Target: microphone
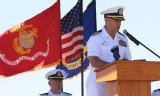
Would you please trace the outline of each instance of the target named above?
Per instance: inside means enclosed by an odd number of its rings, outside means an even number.
[[[119,52],[119,48],[118,45],[117,46],[113,46],[113,49],[112,47],[111,51],[113,54],[113,58],[114,56],[115,60],[119,60],[120,56]]]
[[[140,44],[148,50],[159,58],[160,58],[160,56],[154,52],[142,43],[132,36],[132,35],[128,33],[126,29],[124,29],[123,32],[127,37],[128,35],[128,38],[132,41],[138,46]]]
[[[126,36],[138,46],[140,43],[139,41],[130,34],[128,33],[126,29],[124,29],[123,32]]]

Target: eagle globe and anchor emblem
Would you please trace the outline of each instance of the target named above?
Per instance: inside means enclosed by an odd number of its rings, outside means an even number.
[[[35,37],[38,37],[37,32],[38,34],[38,30],[37,28],[33,28],[33,25],[27,25],[21,24],[23,25],[18,25],[14,27],[10,30],[11,33],[18,32],[19,32],[19,37],[14,38],[13,42],[13,46],[15,50],[18,54],[26,54],[31,52],[31,48],[34,46],[35,40],[34,41]]]

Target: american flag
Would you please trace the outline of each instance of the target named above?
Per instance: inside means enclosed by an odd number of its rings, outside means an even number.
[[[94,33],[92,32],[96,32],[96,4],[95,0],[91,0],[93,1],[87,6],[87,8],[83,14],[82,15],[82,1],[83,0],[79,1],[78,2],[68,13],[63,19],[61,19],[62,24],[62,28],[63,36],[62,35],[63,41],[63,59],[66,59],[66,61],[62,61],[62,64],[59,65],[55,68],[59,69],[63,69],[67,74],[66,78],[69,78],[75,76],[82,71],[82,69],[81,65],[83,64],[83,70],[84,70],[88,67],[89,63],[89,60],[85,57],[87,57],[87,50],[86,43],[91,35]],[[83,48],[83,55],[84,59],[82,63],[81,62],[81,57],[80,53],[82,53],[82,46]],[[83,47],[82,44],[82,38],[83,40]],[[83,38],[82,35],[82,30],[83,32]],[[81,15],[82,16],[83,15],[83,19],[82,19]],[[83,28],[82,25],[82,21],[83,23]]]
[[[62,40],[62,59],[63,63],[65,60],[65,62],[69,60],[73,59],[78,56],[80,56],[80,53],[82,53],[83,45],[83,31],[82,22],[83,24],[82,15],[83,17],[82,8],[82,0],[78,0],[77,4],[62,18],[61,22],[62,38],[61,36]]]

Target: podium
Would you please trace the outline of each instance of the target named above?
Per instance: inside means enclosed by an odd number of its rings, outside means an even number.
[[[107,96],[151,96],[151,81],[160,80],[160,62],[150,61],[116,61],[110,64],[106,64],[106,66],[104,66],[95,70],[96,74],[96,81],[99,82],[106,82],[107,84],[107,89],[106,87],[107,92]]]

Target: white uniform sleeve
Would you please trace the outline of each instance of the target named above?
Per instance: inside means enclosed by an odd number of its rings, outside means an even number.
[[[126,37],[126,40],[125,40],[127,44],[127,48],[124,54],[124,59],[126,59],[131,60],[132,58],[129,46],[128,39]]]
[[[95,56],[100,57],[100,41],[97,36],[91,36],[88,41],[87,45],[88,49],[88,52],[87,57],[91,56]]]

